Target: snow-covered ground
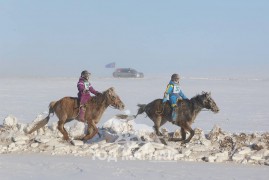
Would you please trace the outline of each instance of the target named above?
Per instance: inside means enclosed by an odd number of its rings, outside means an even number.
[[[100,160],[93,160],[87,157],[75,157],[66,155],[64,156],[52,156],[36,154],[9,154],[0,156],[0,166],[1,180],[19,179],[24,180],[36,179],[40,180],[55,179],[105,179],[165,179],[163,180],[171,179],[206,180],[210,179],[219,180],[247,180],[251,179],[256,180],[268,179],[268,166],[251,166],[228,163],[229,164],[197,162],[190,162],[178,161],[180,162],[164,161],[159,162],[151,161],[119,161],[115,162],[113,161],[109,162]]]
[[[267,179],[269,173],[268,166],[260,165],[242,165],[231,163],[220,164],[214,163],[176,161],[151,161],[147,160],[139,161],[126,160],[109,162],[98,159],[94,160],[89,157],[76,157],[68,155],[59,155],[53,156],[46,154],[40,154],[25,152],[18,152],[10,154],[1,154],[0,167],[4,178],[9,179],[36,179],[37,177],[47,179],[49,178],[56,179],[60,177],[67,179],[81,178],[82,179],[99,177],[103,179],[154,179],[172,179],[177,178],[198,179]],[[269,78],[260,79],[244,78],[240,79],[232,78],[198,78],[184,77],[182,80],[182,88],[184,92],[189,98],[204,91],[210,91],[220,110],[218,114],[206,111],[200,112],[192,128],[200,128],[207,134],[216,124],[226,132],[235,133],[264,133],[269,131],[269,119],[268,102]],[[0,106],[0,119],[4,120],[8,115],[12,114],[22,123],[30,123],[41,113],[47,110],[50,101],[56,100],[66,96],[76,96],[77,91],[76,86],[77,78],[0,78],[0,98],[2,102]],[[134,79],[94,78],[91,81],[94,88],[100,91],[113,87],[126,105],[125,113],[136,114],[138,103],[148,103],[157,98],[162,98],[164,91],[169,80],[169,76],[165,77],[158,77],[152,76],[141,79]],[[98,126],[100,127],[116,114],[124,113],[114,109],[108,108],[105,112]],[[145,127],[152,126],[151,120],[143,115],[139,115],[135,121],[136,124],[145,124]],[[171,124],[167,124],[163,126],[170,131],[174,131],[179,128]],[[49,123],[57,122],[57,118],[53,117]]]

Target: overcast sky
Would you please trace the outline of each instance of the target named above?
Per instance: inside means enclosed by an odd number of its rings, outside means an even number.
[[[82,70],[86,69],[97,75],[109,74],[114,70],[103,67],[110,62],[116,62],[116,67],[132,67],[145,73],[177,73],[189,75],[213,75],[234,73],[238,72],[251,75],[264,74],[268,77],[269,61],[269,0],[227,0],[223,1],[213,0],[166,0],[87,0],[83,1],[77,0],[47,0],[43,1],[29,0],[0,0],[0,76],[78,76]]]

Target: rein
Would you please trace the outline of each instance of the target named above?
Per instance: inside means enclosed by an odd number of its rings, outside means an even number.
[[[117,108],[112,105],[109,105],[110,108],[117,109]]]

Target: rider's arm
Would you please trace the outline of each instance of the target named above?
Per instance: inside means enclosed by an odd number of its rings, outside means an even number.
[[[188,99],[185,95],[181,89],[179,93],[180,97],[182,97],[182,99]]]
[[[101,92],[96,91],[90,84],[89,89],[89,90],[92,94],[96,95],[100,93]]]

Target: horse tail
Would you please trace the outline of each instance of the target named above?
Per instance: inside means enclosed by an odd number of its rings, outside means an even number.
[[[146,106],[148,105],[144,104],[140,104],[136,105],[139,107],[137,114],[134,116],[137,117],[137,115],[141,114],[145,112],[146,112]]]
[[[54,109],[55,105],[57,102],[58,101],[52,101],[51,103],[50,101],[49,108],[49,115],[48,116],[52,113],[54,113]]]
[[[30,134],[35,131],[43,127],[49,122],[51,112],[52,113],[54,113],[54,108],[57,101],[54,101],[50,103],[49,106],[49,112],[48,116],[35,124],[34,127],[31,128],[28,132],[28,134]]]

